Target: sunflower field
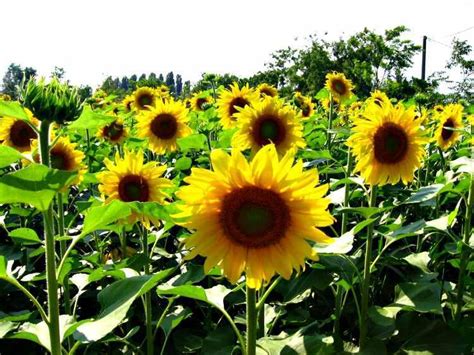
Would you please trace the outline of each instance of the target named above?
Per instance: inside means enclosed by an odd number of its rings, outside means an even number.
[[[174,97],[165,86],[136,88],[121,96],[98,91],[84,102],[76,88],[55,78],[48,80],[33,78],[22,85],[19,100],[0,99],[0,354],[120,354],[471,354],[474,345],[473,248],[472,212],[474,201],[474,175],[473,144],[474,106],[464,101],[424,105],[410,97],[396,99],[377,89],[367,97],[358,96],[357,87],[341,72],[327,72],[326,83],[314,97],[295,91],[285,94],[266,82],[254,87],[247,84],[213,85],[188,97]]]

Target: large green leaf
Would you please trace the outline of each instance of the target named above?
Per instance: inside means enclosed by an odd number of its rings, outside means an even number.
[[[168,269],[152,275],[146,275],[136,276],[114,282],[103,290],[98,295],[98,299],[101,306],[101,311],[97,319],[84,322],[76,329],[74,335],[75,339],[86,342],[95,341],[99,340],[108,334],[123,321],[130,307],[137,297],[141,296],[155,286],[160,281],[168,276],[172,273],[173,269]]]
[[[112,224],[121,219],[128,217],[131,213],[131,207],[126,203],[122,202],[118,200],[115,200],[110,203],[102,206],[92,207],[86,211],[83,229],[81,235],[86,235],[94,231],[101,229],[106,229]]]
[[[222,285],[218,285],[213,287],[209,289],[205,289],[199,286],[187,285],[176,286],[162,285],[157,288],[157,293],[160,295],[172,295],[185,297],[194,299],[208,303],[219,309],[224,309],[224,298],[232,291]]]
[[[29,118],[20,103],[13,101],[6,101],[0,100],[0,117],[3,116],[8,117],[12,117],[25,120]]]
[[[183,150],[188,150],[192,149],[201,150],[207,150],[208,148],[207,142],[207,138],[205,135],[201,134],[195,134],[179,139],[177,141],[178,146]]]
[[[403,202],[403,204],[415,204],[425,202],[432,199],[436,197],[438,193],[443,187],[445,185],[439,184],[435,184],[433,185],[421,187],[418,191],[411,195],[408,199]]]
[[[428,312],[432,313],[441,314],[442,312],[440,301],[441,292],[441,288],[438,283],[418,282],[408,282],[399,284],[395,288],[396,298],[393,306],[400,306],[407,310],[413,310],[424,313]]]
[[[32,205],[42,212],[47,209],[58,191],[69,183],[74,177],[76,173],[53,169],[47,167],[39,164],[32,164],[25,168],[9,174],[7,174],[0,178],[0,204],[19,203],[23,203]]]
[[[100,127],[102,127],[112,122],[118,118],[115,116],[100,114],[93,111],[89,106],[85,106],[79,118],[71,124],[69,125],[69,129],[71,130],[86,129],[95,130]]]
[[[333,343],[334,341],[332,337],[327,337],[320,335],[303,335],[300,330],[292,335],[284,337],[272,337],[262,338],[257,341],[257,355],[320,355],[334,354]]]
[[[21,153],[15,149],[4,145],[0,145],[0,168],[3,168],[19,160],[23,157]]]
[[[16,242],[20,244],[28,245],[32,245],[36,244],[41,243],[41,241],[35,231],[29,228],[19,228],[9,232],[9,237],[11,238]]]

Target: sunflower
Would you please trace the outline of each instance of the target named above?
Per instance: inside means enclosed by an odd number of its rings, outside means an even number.
[[[463,128],[462,118],[463,106],[459,104],[449,104],[444,107],[443,113],[442,111],[437,117],[438,119],[438,127],[435,133],[435,138],[439,146],[443,150],[445,150],[452,146],[460,137],[460,133],[461,132],[457,131]]]
[[[133,152],[125,150],[123,159],[118,153],[115,156],[115,162],[105,158],[104,163],[107,169],[97,174],[97,178],[99,181],[99,189],[106,204],[114,200],[120,200],[124,202],[153,202],[164,203],[165,198],[169,196],[162,189],[173,187],[172,181],[161,177],[166,170],[165,164],[160,166],[155,162],[144,163],[143,153],[141,151]],[[150,221],[157,225],[160,221],[150,216],[140,215],[135,213],[128,220],[129,224],[140,220],[147,228],[150,226]]]
[[[136,110],[140,111],[144,110],[148,110],[155,105],[156,101],[155,90],[151,88],[147,87],[141,87],[136,90],[135,91],[133,95],[134,99],[133,106]]]
[[[168,86],[164,85],[158,86],[160,87],[155,88],[155,95],[163,100],[168,100],[170,96]]]
[[[195,93],[191,99],[190,102],[191,108],[195,111],[204,111],[208,108],[211,103],[212,105],[212,97],[205,93],[201,92],[199,93]]]
[[[321,106],[325,111],[329,111],[330,109],[330,99],[328,98],[322,98],[324,99],[320,99],[320,102]],[[336,97],[333,97],[333,110],[335,111],[339,111],[341,107],[340,103],[340,99]]]
[[[120,144],[126,138],[128,134],[128,130],[125,128],[123,120],[121,118],[117,118],[116,120],[109,124],[99,129],[97,133],[97,137],[108,141],[113,144]]]
[[[347,79],[343,73],[338,73],[335,72],[326,74],[326,82],[325,86],[327,90],[331,93],[333,97],[344,100],[349,98],[352,94],[353,85],[351,81]]]
[[[271,85],[266,83],[261,83],[256,89],[256,91],[260,97],[261,98],[263,99],[264,98],[267,96],[274,97],[278,96],[278,89]]]
[[[298,119],[295,110],[289,106],[284,104],[279,98],[266,97],[263,101],[256,103],[252,106],[247,106],[237,114],[239,122],[239,131],[235,133],[232,139],[232,147],[240,150],[251,149],[254,154],[262,147],[271,143],[275,145],[276,149],[281,156],[288,151],[296,152],[297,149],[305,146],[306,144],[302,136],[302,126]]]
[[[11,97],[7,94],[0,94],[0,100],[5,101],[11,101]]]
[[[242,272],[246,272],[246,282],[249,287],[259,289],[262,283],[268,283],[274,274],[281,274],[286,280],[291,277],[293,270],[299,271],[304,268],[306,258],[317,259],[317,255],[309,242],[328,243],[334,241],[317,228],[332,225],[334,220],[327,210],[330,200],[323,197],[328,189],[328,185],[315,187],[318,183],[318,173],[315,169],[303,172],[303,164],[300,160],[293,166],[293,156],[289,153],[279,160],[275,145],[267,145],[256,154],[251,163],[235,148],[230,156],[222,150],[214,150],[211,154],[211,160],[214,171],[198,168],[193,169],[191,176],[184,179],[189,185],[180,188],[176,195],[184,202],[178,207],[181,212],[174,216],[180,224],[195,232],[192,236],[184,240],[185,245],[192,250],[185,258],[191,259],[199,254],[205,257],[204,269],[206,273],[217,264],[221,267],[225,276],[233,283],[237,282]]]
[[[55,169],[74,172],[78,172],[77,178],[70,182],[69,186],[73,185],[77,185],[81,183],[87,170],[83,163],[85,156],[83,152],[77,149],[77,144],[70,141],[69,137],[65,136],[54,140],[54,144],[50,150],[50,166]],[[31,157],[34,162],[39,163],[40,161],[40,157],[38,149],[38,140],[36,139],[31,142],[32,153]],[[52,137],[55,137],[55,133],[52,131]]]
[[[383,92],[379,90],[375,90],[375,91],[371,93],[371,95],[367,100],[368,103],[374,103],[379,105],[380,106],[384,104],[390,103],[390,100],[387,95]]]
[[[124,111],[127,113],[132,111],[133,104],[135,100],[135,99],[134,95],[128,95],[122,100],[122,104],[124,108]]]
[[[150,149],[156,153],[160,154],[177,150],[177,139],[187,136],[193,132],[187,125],[188,119],[188,112],[183,103],[171,100],[163,102],[157,101],[156,106],[147,111],[143,111],[141,115],[137,118],[138,137],[149,138]]]
[[[303,95],[299,92],[295,92],[294,96],[294,100],[295,104],[301,111],[301,115],[303,119],[307,119],[313,115],[315,111],[315,106],[310,97],[308,97]]]
[[[248,84],[240,89],[237,83],[233,83],[230,88],[231,89],[222,91],[217,101],[218,112],[221,119],[220,122],[225,129],[235,127],[237,118],[236,115],[240,109],[259,101],[259,96],[253,89],[249,88]]]
[[[10,117],[0,117],[0,141],[4,145],[12,147],[21,152],[31,151],[31,141],[38,138],[38,135],[30,125],[31,124],[39,128],[39,122],[28,109],[24,109],[27,114],[29,123],[26,121],[21,119]]]
[[[387,183],[395,184],[401,180],[406,184],[413,179],[413,173],[421,164],[421,160],[425,153],[424,145],[428,140],[422,136],[419,120],[415,119],[416,114],[413,106],[407,109],[400,104],[395,107],[390,103],[380,105],[372,103],[367,106],[362,115],[354,120],[353,135],[349,138],[348,143],[357,159],[356,172],[360,172],[367,183],[373,185],[383,185]]]

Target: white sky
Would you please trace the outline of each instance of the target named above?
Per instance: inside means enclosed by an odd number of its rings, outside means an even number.
[[[269,61],[271,52],[288,46],[300,47],[307,43],[304,38],[311,34],[317,34],[328,40],[349,36],[366,27],[379,33],[403,23],[412,30],[408,37],[421,45],[423,35],[450,46],[452,34],[474,26],[474,0],[431,1],[401,0],[394,1],[368,0],[311,1],[249,0],[232,1],[204,0],[197,1],[187,0],[162,1],[58,0],[0,0],[0,79],[11,62],[36,68],[39,74],[48,76],[55,66],[64,67],[67,78],[74,84],[88,84],[95,87],[109,75],[118,76],[155,72],[165,74],[170,71],[181,74],[184,80],[197,81],[203,72],[232,73],[241,76],[248,76],[264,68],[264,63]],[[446,46],[429,40],[427,55],[427,74],[443,69],[451,50]],[[457,35],[462,39],[468,39],[474,46],[474,28]],[[421,58],[416,57],[413,74],[418,76],[421,71]]]

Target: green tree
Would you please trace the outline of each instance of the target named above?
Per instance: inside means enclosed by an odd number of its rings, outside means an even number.
[[[25,67],[24,69],[19,65],[11,63],[8,68],[3,78],[2,85],[2,93],[9,95],[14,100],[18,99],[18,90],[23,80],[28,81],[32,76],[36,75],[36,70],[30,67]]]
[[[455,100],[463,98],[470,102],[472,102],[474,98],[474,60],[469,57],[472,51],[472,46],[465,40],[461,40],[454,38],[452,42],[452,52],[449,60],[446,66],[447,69],[456,69],[460,73],[461,79],[453,84],[450,88],[454,93],[453,95]]]

